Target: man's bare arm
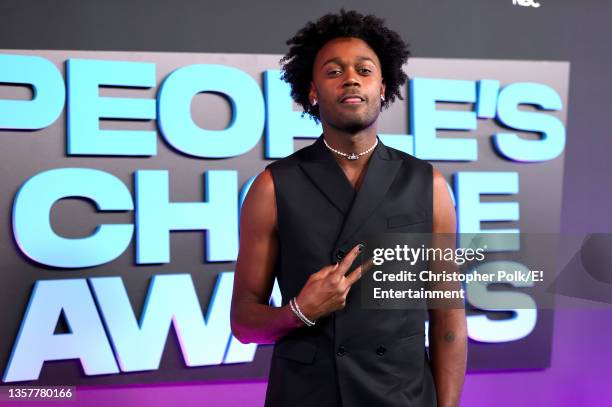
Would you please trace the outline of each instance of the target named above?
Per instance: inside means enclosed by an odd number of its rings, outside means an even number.
[[[456,309],[429,309],[429,347],[433,373],[437,391],[438,407],[454,407],[458,405],[465,376],[467,361],[467,326],[464,308]],[[436,170],[434,170],[433,213],[433,233],[449,233],[454,234],[456,230],[456,219],[455,212],[444,177]]]
[[[287,305],[280,307],[270,307],[268,304],[274,280],[273,273],[278,253],[277,219],[273,180],[270,171],[266,170],[256,177],[243,203],[240,220],[240,248],[235,270],[231,312],[231,325],[233,334],[243,343],[272,343],[292,330],[303,325]]]

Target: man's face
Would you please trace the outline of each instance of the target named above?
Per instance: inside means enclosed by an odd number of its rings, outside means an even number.
[[[376,54],[364,40],[351,37],[340,37],[327,42],[319,51],[313,65],[313,78],[309,95],[311,103],[316,99],[319,106],[320,118],[323,123],[340,130],[352,133],[365,129],[375,123],[380,112],[381,104],[381,95],[385,95],[380,62]]]

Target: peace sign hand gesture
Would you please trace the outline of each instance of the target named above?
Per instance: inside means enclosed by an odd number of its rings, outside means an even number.
[[[335,311],[344,308],[346,304],[346,298],[353,284],[360,279],[365,272],[372,266],[372,258],[355,268],[350,274],[346,275],[349,268],[366,245],[360,244],[354,247],[340,262],[335,264],[326,266],[314,273],[310,275],[306,283],[296,298],[296,300],[302,312],[309,320],[314,321]]]

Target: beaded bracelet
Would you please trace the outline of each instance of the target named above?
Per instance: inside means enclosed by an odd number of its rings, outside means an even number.
[[[308,326],[314,326],[315,322],[308,319],[301,311],[299,307],[295,298],[294,296],[289,302],[291,309],[294,313],[302,322]]]

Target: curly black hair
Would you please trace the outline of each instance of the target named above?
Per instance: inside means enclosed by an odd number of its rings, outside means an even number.
[[[291,47],[280,61],[282,68],[281,78],[291,86],[291,96],[295,102],[302,106],[304,111],[302,115],[309,114],[317,123],[320,119],[318,105],[313,106],[310,102],[309,97],[310,84],[312,80],[312,69],[315,58],[319,50],[329,41],[338,37],[354,37],[365,41],[374,51],[380,60],[383,78],[385,85],[385,99],[382,103],[382,108],[388,107],[396,98],[403,99],[400,93],[400,87],[406,83],[408,76],[403,72],[402,67],[410,57],[409,44],[405,43],[397,33],[384,26],[384,20],[373,15],[363,15],[354,10],[346,11],[342,8],[338,14],[326,14],[314,22],[309,22],[285,43]]]

